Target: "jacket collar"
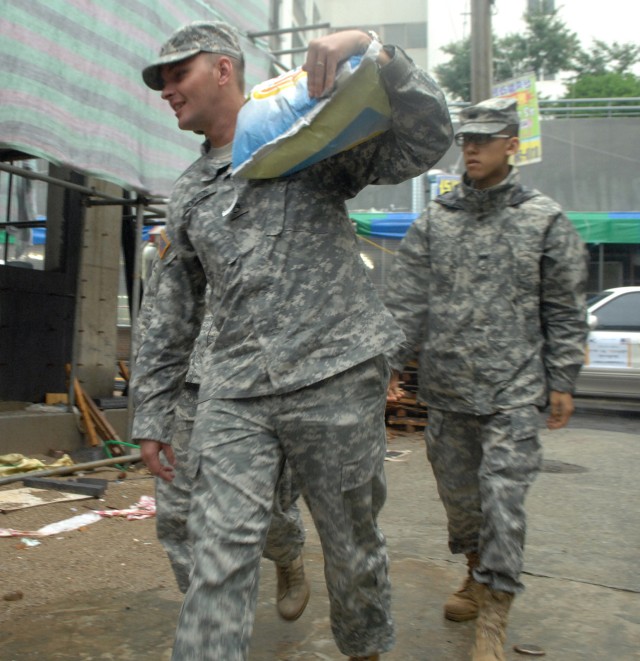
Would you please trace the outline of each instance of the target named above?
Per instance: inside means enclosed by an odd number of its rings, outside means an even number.
[[[508,175],[503,181],[492,187],[485,189],[477,189],[473,187],[466,173],[464,175],[460,184],[452,192],[438,197],[436,201],[446,207],[465,210],[478,213],[486,213],[507,206],[517,206],[523,202],[538,195],[537,191],[523,187],[520,181],[520,176],[518,171],[515,167],[511,167]]]

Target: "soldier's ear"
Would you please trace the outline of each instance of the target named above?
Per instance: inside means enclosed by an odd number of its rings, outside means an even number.
[[[219,72],[219,80],[220,84],[227,84],[233,76],[233,64],[230,58],[223,55],[218,58],[217,63],[217,68]]]
[[[518,153],[520,145],[519,137],[515,136],[510,138],[509,138],[506,152],[508,156],[513,156]]]

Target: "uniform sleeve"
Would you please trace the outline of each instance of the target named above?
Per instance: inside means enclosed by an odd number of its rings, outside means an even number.
[[[443,93],[435,82],[426,72],[415,66],[411,59],[399,47],[384,47],[393,53],[391,61],[380,68],[380,78],[387,92],[392,112],[390,129],[378,136],[335,157],[333,168],[336,175],[336,185],[341,187],[347,199],[354,196],[368,184],[394,184],[419,175],[434,166],[442,157],[451,145],[453,133],[450,117]]]
[[[150,439],[168,442],[167,430],[171,428],[174,407],[184,383],[194,342],[200,330],[204,309],[205,274],[195,254],[187,252],[180,253],[172,248],[163,258],[158,261],[154,301],[140,346],[132,377],[132,391],[135,410],[132,434],[133,439]]]
[[[579,371],[584,361],[585,347],[588,331],[586,301],[587,261],[586,251],[583,243],[570,221],[560,212],[551,224],[546,235],[541,267],[541,321],[545,339],[544,352],[544,361],[549,389],[562,392],[573,392]]]
[[[152,260],[150,275],[146,283],[143,297],[133,331],[133,355],[137,356],[142,341],[146,334],[152,319],[159,276],[159,261],[157,251]]]
[[[410,359],[414,358],[417,354],[424,336],[429,306],[428,294],[429,252],[427,229],[428,212],[412,224],[400,244],[387,279],[387,285],[385,291],[385,304],[404,333],[406,338],[403,343],[387,354],[387,358],[392,369],[401,371]]]
[[[186,381],[193,384],[201,384],[204,357],[208,346],[214,341],[217,334],[212,313],[207,312],[203,320],[200,332],[195,342],[194,348],[191,354],[189,368],[186,377]]]
[[[150,274],[145,285],[143,298],[133,330],[132,337],[133,347],[134,365],[137,361],[139,351],[153,318],[160,271],[160,260],[156,251],[151,265]],[[171,438],[173,426],[173,413],[162,416],[162,421],[163,427],[162,432],[155,432],[161,434],[161,439],[166,440]]]

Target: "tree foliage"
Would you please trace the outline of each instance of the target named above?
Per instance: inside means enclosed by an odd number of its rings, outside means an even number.
[[[640,45],[629,43],[622,44],[615,42],[608,44],[600,40],[594,40],[592,47],[588,50],[581,50],[576,58],[575,70],[577,77],[599,75],[607,73],[625,74],[630,73],[633,66],[640,61]]]
[[[434,72],[441,85],[452,97],[461,99],[467,101],[471,99],[471,42],[470,37],[456,42],[452,42],[444,46],[441,50],[450,57],[449,61],[439,65],[434,68]]]
[[[562,72],[571,72],[575,74],[570,83],[567,98],[618,96],[638,96],[638,83],[640,79],[631,72],[632,67],[640,61],[640,46],[635,44],[606,43],[596,39],[588,50],[583,49],[576,34],[570,30],[558,16],[556,11],[546,13],[533,11],[524,15],[525,31],[493,39],[493,79],[497,82],[533,71],[539,77],[553,75]],[[452,97],[467,101],[471,99],[471,38],[446,44],[441,51],[450,56],[449,61],[435,67],[434,72],[442,86]]]
[[[629,73],[606,72],[598,74],[579,76],[568,87],[568,91],[564,98],[568,99],[591,98],[609,98],[632,97],[640,97],[640,77],[634,75]]]
[[[559,72],[573,69],[577,56],[580,51],[580,43],[576,33],[569,30],[562,20],[557,17],[557,10],[549,13],[533,12],[528,12],[524,15],[525,29],[523,33],[515,33],[507,36],[499,41],[499,49],[504,51],[511,64],[512,76],[516,76],[526,72],[533,71],[537,77],[545,75],[553,75]]]
[[[640,97],[640,77],[634,75],[631,70],[634,65],[640,61],[640,46],[632,43],[622,44],[615,42],[607,44],[599,40],[594,40],[592,49],[586,51],[582,50],[577,59],[576,69],[576,75],[570,80],[565,98],[569,99],[586,98],[605,98]]]
[[[449,62],[436,66],[434,72],[442,86],[452,97],[467,101],[471,99],[471,38],[450,43],[441,49],[450,56]],[[514,76],[511,60],[505,54],[501,47],[501,40],[493,39],[493,76],[495,80],[503,80]]]

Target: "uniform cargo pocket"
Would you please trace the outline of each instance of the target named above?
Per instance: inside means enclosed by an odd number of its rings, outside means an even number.
[[[341,490],[344,492],[352,490],[367,484],[383,469],[384,455],[385,447],[379,444],[381,449],[372,446],[371,451],[363,455],[356,460],[342,464],[341,477]]]
[[[511,424],[511,434],[514,441],[536,440],[538,434],[539,418],[538,409],[534,406],[527,406],[512,412],[510,416]]]

